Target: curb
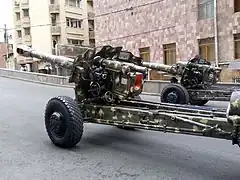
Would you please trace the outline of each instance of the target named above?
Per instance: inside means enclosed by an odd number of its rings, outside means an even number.
[[[37,81],[32,80],[16,77],[8,76],[0,75],[0,77],[8,78],[13,79],[19,80],[27,82],[29,82],[33,83],[46,85],[58,87],[73,88],[74,88],[74,86],[66,85],[52,83]]]
[[[146,92],[142,92],[141,95],[155,96],[160,96],[162,94],[158,93],[152,93]]]

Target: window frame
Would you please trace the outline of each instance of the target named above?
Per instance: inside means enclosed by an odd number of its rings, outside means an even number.
[[[198,9],[198,20],[210,19],[214,18],[214,0],[198,0],[198,5],[197,3]],[[212,11],[209,11],[210,10]]]
[[[167,65],[172,65],[176,63],[176,57],[177,53],[176,48],[177,50],[176,45],[177,47],[176,43],[170,43],[168,44],[163,44],[163,63]],[[171,54],[174,53],[175,60],[174,58],[174,60],[170,60],[169,62],[168,58],[172,57]],[[166,58],[165,53],[167,53],[167,57]]]
[[[215,60],[216,56],[215,55],[215,44],[214,37],[210,38],[200,39],[198,41],[199,55],[203,58],[210,62]],[[213,53],[212,51],[213,55],[213,59],[208,59],[212,57],[209,57],[209,47],[211,47],[212,45]],[[205,50],[204,51],[205,57],[201,52],[201,50],[202,46]]]

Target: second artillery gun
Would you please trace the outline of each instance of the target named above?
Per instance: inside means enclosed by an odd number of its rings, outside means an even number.
[[[47,133],[52,142],[57,146],[67,148],[74,147],[82,138],[84,123],[91,123],[109,125],[126,128],[134,128],[167,132],[182,134],[187,134],[232,140],[232,144],[240,144],[240,92],[233,92],[232,98],[228,109],[217,109],[206,107],[196,107],[196,106],[153,102],[134,99],[137,96],[141,94],[143,88],[144,80],[147,74],[147,70],[141,58],[135,56],[130,52],[122,50],[122,47],[118,47],[104,46],[99,52],[95,49],[90,49],[73,59],[60,56],[50,55],[38,52],[28,47],[24,46],[17,48],[17,53],[22,56],[27,57],[33,57],[54,64],[71,69],[71,74],[69,78],[69,82],[75,84],[75,98],[62,95],[51,98],[46,105],[44,117]]]
[[[161,91],[161,95],[160,96],[161,102],[171,103],[178,104],[187,104],[189,103],[193,105],[198,105],[200,106],[205,104],[209,101],[229,101],[232,93],[236,88],[232,87],[225,89],[221,89],[217,84],[221,72],[221,68],[213,66],[207,60],[203,59],[197,56],[187,61],[180,61],[173,65],[166,65],[157,63],[153,63],[143,62],[143,66],[153,70],[161,71],[169,74],[173,76],[170,81],[171,83],[166,85]]]

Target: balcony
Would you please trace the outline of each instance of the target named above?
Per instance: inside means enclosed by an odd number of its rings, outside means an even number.
[[[60,35],[61,33],[61,27],[59,26],[52,26],[51,29],[52,35]]]
[[[34,59],[30,57],[24,57],[18,56],[17,59],[17,64],[21,65],[28,64],[32,64],[34,61]]]
[[[23,39],[19,37],[16,37],[15,42],[17,46],[18,46],[18,45],[23,43]]]
[[[21,7],[22,9],[26,9],[29,8],[29,1],[27,0],[25,0],[21,2]]]
[[[91,12],[88,12],[88,19],[93,20],[94,20],[95,13]]]
[[[16,30],[17,29],[21,29],[21,26],[22,24],[20,20],[17,20],[15,23]]]
[[[81,35],[85,34],[84,33],[84,29],[80,28],[75,28],[67,27],[66,30],[67,34]]]
[[[31,36],[29,35],[27,35],[23,37],[23,43],[27,45],[31,44]]]
[[[65,9],[66,13],[74,14],[81,15],[83,14],[84,10],[82,8],[70,6],[66,6]]]
[[[93,31],[89,31],[89,39],[95,39],[95,32]]]
[[[25,26],[29,26],[30,24],[30,17],[23,17],[22,20],[22,25]]]
[[[49,12],[52,13],[59,13],[60,11],[60,5],[56,4],[50,4],[49,7]]]

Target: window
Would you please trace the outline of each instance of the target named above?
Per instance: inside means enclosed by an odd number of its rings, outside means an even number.
[[[236,59],[240,59],[240,34],[234,34],[234,58]]]
[[[80,9],[81,5],[81,0],[76,0],[76,7],[79,7]]]
[[[15,6],[19,7],[20,3],[16,1],[14,2]]]
[[[211,61],[215,60],[215,53],[214,38],[206,38],[208,39],[203,39],[199,40],[199,55],[203,58],[209,61]]]
[[[81,45],[82,45],[83,41],[83,40],[72,39],[68,39],[68,44]]]
[[[55,4],[55,0],[50,0],[50,4]]]
[[[169,65],[175,64],[176,62],[176,44],[174,43],[170,43],[172,44],[167,44],[163,45],[164,60],[164,64]]]
[[[55,48],[57,43],[57,41],[55,40],[52,41],[53,48]]]
[[[214,14],[214,0],[198,0],[198,19],[204,19],[213,18]]]
[[[17,35],[20,39],[22,37],[22,33],[21,30],[17,30]]]
[[[30,35],[30,28],[28,27],[29,28],[24,28],[24,34],[27,35],[25,36]]]
[[[67,26],[73,28],[82,28],[82,20],[75,19],[71,18],[66,18]]]
[[[150,48],[149,47],[145,47],[143,48],[139,48],[139,54],[142,59],[143,57],[143,61],[148,62],[150,62]]]
[[[88,20],[89,27],[89,31],[90,29],[93,30],[94,30],[94,20]]]
[[[29,10],[27,9],[23,9],[23,13],[24,17],[28,17],[29,15]]]
[[[82,7],[82,1],[80,0],[65,0],[65,4],[68,6],[80,8]]]
[[[20,13],[16,13],[16,20],[20,20]]]
[[[52,26],[56,26],[56,20],[57,22],[56,18],[57,20],[56,14],[52,14],[51,16],[51,20]]]
[[[94,47],[95,45],[95,39],[89,39],[90,46]]]
[[[89,1],[87,2],[89,6],[93,8],[93,1]]]
[[[234,0],[234,12],[240,12],[240,1],[238,0]]]

